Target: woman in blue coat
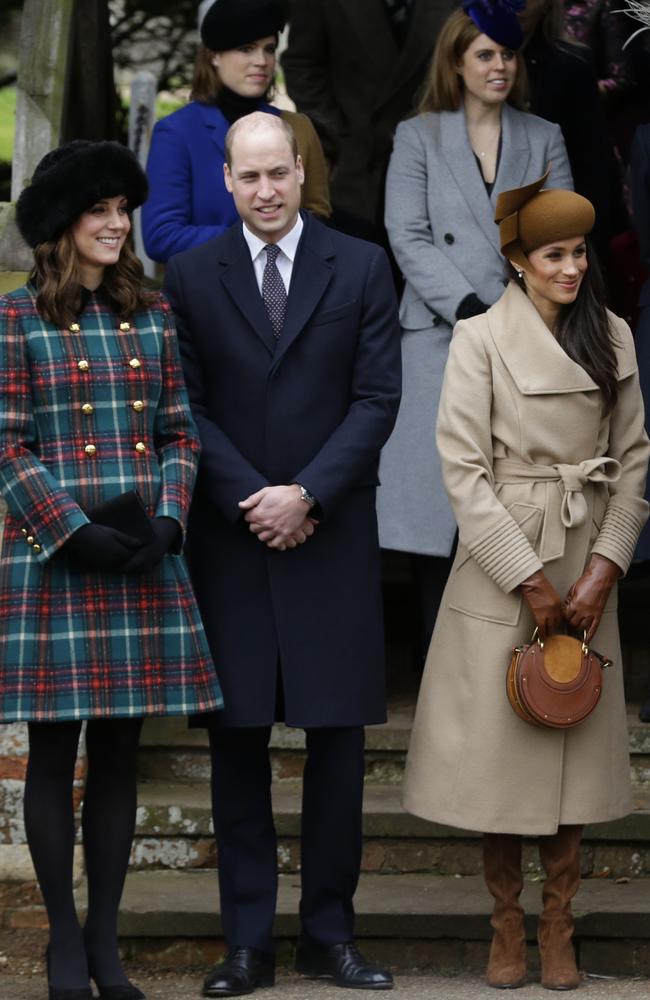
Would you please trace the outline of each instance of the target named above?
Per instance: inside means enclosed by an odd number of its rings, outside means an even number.
[[[217,0],[209,8],[201,23],[202,44],[199,50],[190,103],[155,124],[147,166],[151,193],[142,213],[143,234],[146,251],[153,260],[165,263],[174,254],[201,244],[225,231],[238,218],[231,193],[226,190],[223,178],[226,132],[235,120],[257,110],[283,116],[293,127],[305,170],[302,206],[320,216],[328,217],[331,211],[326,165],[319,139],[309,119],[304,115],[278,109],[268,103],[273,91],[278,35],[286,21],[278,0]]]
[[[54,150],[43,159],[17,204],[17,224],[34,253],[34,270],[27,285],[0,298],[0,492],[6,508],[0,560],[0,722],[27,721],[30,747],[24,806],[27,839],[49,917],[48,975],[50,1000],[92,1000],[91,978],[105,1000],[137,1000],[144,995],[128,982],[117,955],[117,916],[133,835],[136,805],[135,755],[143,716],[207,711],[222,707],[220,691],[181,550],[200,449],[181,374],[171,313],[162,296],[143,291],[141,266],[129,246],[130,212],[146,198],[147,180],[132,153],[117,143],[76,141]],[[82,931],[75,911],[72,873],[75,830],[72,795],[78,740],[85,719],[88,768],[82,819],[89,911]],[[125,501],[134,507],[112,527],[107,521]]]

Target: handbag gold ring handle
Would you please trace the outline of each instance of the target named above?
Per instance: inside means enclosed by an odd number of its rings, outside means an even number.
[[[544,648],[544,644],[539,635],[539,628],[535,626],[530,642],[538,641],[537,642],[541,650]],[[582,648],[582,652],[585,657],[589,654],[589,647],[587,643],[587,629],[583,630]]]

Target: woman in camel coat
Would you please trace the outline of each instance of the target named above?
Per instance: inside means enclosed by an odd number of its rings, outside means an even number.
[[[495,986],[519,986],[525,979],[525,939],[518,897],[521,887],[521,835],[540,836],[540,855],[547,874],[540,931],[544,986],[566,989],[578,985],[571,940],[570,900],[579,885],[579,844],[582,825],[621,817],[631,809],[625,706],[617,618],[616,578],[627,570],[649,507],[643,497],[649,452],[633,342],[628,326],[599,305],[604,336],[576,361],[557,327],[599,294],[583,239],[593,223],[591,203],[570,191],[539,191],[544,178],[535,184],[501,195],[497,209],[503,252],[518,265],[504,294],[485,314],[456,324],[443,386],[437,436],[447,490],[459,527],[459,544],[428,655],[407,764],[404,801],[408,811],[438,822],[485,832],[485,879],[496,901],[488,981]],[[536,624],[544,634],[568,624],[594,638],[594,647],[614,661],[605,673],[602,697],[593,714],[575,729],[557,730],[532,727],[516,716],[506,697],[505,674],[513,647],[529,640]],[[531,286],[533,254],[523,253],[525,212],[531,207],[538,213],[531,243],[548,272],[572,242],[559,293],[565,304],[556,307],[556,323],[549,328],[547,301]]]

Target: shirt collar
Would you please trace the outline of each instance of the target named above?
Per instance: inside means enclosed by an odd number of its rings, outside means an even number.
[[[280,249],[289,259],[293,264],[304,225],[304,223],[299,213],[294,227],[276,244]],[[244,239],[247,243],[253,262],[264,249],[267,244],[265,241],[261,240],[248,229],[244,222],[242,227]]]

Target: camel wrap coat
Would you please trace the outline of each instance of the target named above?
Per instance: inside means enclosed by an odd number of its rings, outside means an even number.
[[[529,639],[535,626],[518,584],[542,567],[562,598],[581,574],[592,552],[610,558],[626,572],[649,507],[643,496],[649,452],[633,342],[626,323],[609,313],[618,362],[618,403],[609,416],[602,416],[601,392],[587,373],[560,347],[523,291],[513,283],[488,313],[456,324],[443,384],[437,434],[446,488],[459,526],[459,544],[430,647],[418,701],[406,771],[404,799],[408,811],[431,820],[471,830],[539,835],[555,834],[558,825],[605,821],[628,813],[631,807],[625,705],[614,587],[592,645],[615,661],[604,673],[603,695],[593,714],[578,727],[564,731],[536,728],[517,718],[507,699],[504,679],[513,646]]]

